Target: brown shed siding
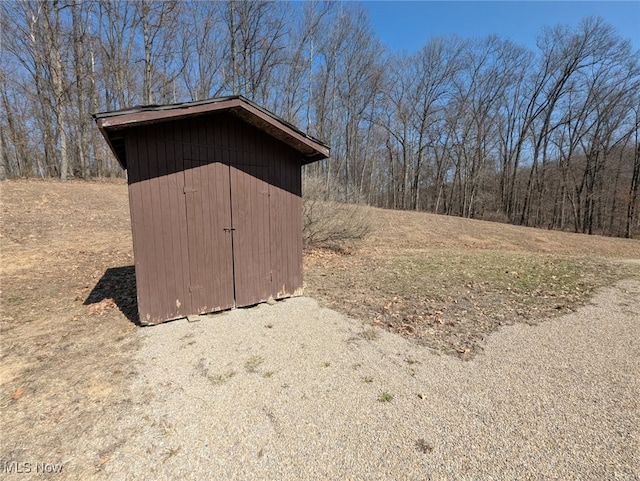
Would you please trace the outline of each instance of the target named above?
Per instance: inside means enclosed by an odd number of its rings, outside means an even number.
[[[127,148],[132,160],[129,167],[129,190],[140,316],[143,323],[148,322],[157,317],[171,319],[185,315],[190,307],[188,242],[187,229],[187,199],[184,193],[185,177],[182,154],[174,143],[165,142],[167,130],[165,125],[154,132],[141,128],[127,136]]]
[[[268,299],[271,294],[271,259],[265,247],[269,242],[269,194],[266,176],[266,165],[264,157],[259,154],[262,141],[261,132],[248,132],[246,124],[241,122],[235,125],[228,125],[230,133],[231,158],[230,179],[231,186],[234,250],[234,266],[236,301],[239,306],[254,304]]]
[[[271,209],[272,233],[271,254],[274,259],[273,282],[276,293],[274,297],[282,297],[294,292],[302,286],[302,241],[301,237],[302,223],[301,180],[295,157],[288,157],[279,162],[271,162],[271,174],[273,179],[280,179],[280,182],[272,182],[270,191],[272,204]]]
[[[300,154],[256,128],[229,114],[217,113],[211,115],[157,125],[132,128],[126,137],[130,201],[140,316],[141,322],[151,324],[191,314],[255,304],[271,297],[278,298],[299,294],[302,286],[301,197]]]

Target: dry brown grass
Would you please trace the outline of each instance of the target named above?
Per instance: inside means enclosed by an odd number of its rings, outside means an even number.
[[[15,181],[2,183],[2,227],[0,241],[1,252],[2,306],[0,325],[0,427],[2,432],[1,459],[21,459],[20,447],[36,447],[47,462],[58,463],[66,461],[60,447],[72,444],[79,434],[94,425],[107,404],[127,403],[122,387],[135,367],[130,360],[136,348],[135,325],[124,316],[110,299],[91,305],[83,304],[108,267],[132,264],[131,245],[126,187],[123,183],[103,183]]]
[[[61,446],[72,446],[79,433],[90,428],[108,406],[127,408],[126,380],[135,372],[136,326],[131,320],[135,302],[127,192],[124,182],[71,182],[13,181],[2,183],[2,228],[0,232],[2,297],[0,328],[0,420],[2,431],[1,459],[19,458],[19,446],[29,447],[51,463],[65,461]],[[640,241],[566,234],[426,214],[370,209],[371,234],[350,252],[314,251],[305,255],[307,294],[337,309],[405,335],[435,349],[467,356],[481,348],[483,337],[503,323],[536,322],[551,313],[564,312],[586,301],[592,289],[625,276],[638,275],[638,266],[617,264],[618,258],[640,258]],[[97,468],[110,455],[107,451],[94,459]],[[103,277],[109,268],[118,274],[105,283]]]

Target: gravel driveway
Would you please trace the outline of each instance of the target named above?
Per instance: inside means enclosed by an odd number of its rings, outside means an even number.
[[[107,412],[102,423],[77,442],[99,459],[100,470],[89,476],[111,479],[189,479],[208,480],[289,479],[340,480],[513,479],[637,479],[640,475],[639,443],[640,355],[640,282],[626,281],[602,291],[580,311],[533,326],[520,324],[503,328],[488,339],[485,352],[467,363],[452,357],[434,355],[396,335],[368,327],[331,310],[320,308],[312,298],[299,298],[218,315],[193,323],[183,320],[140,330],[143,341],[131,387],[131,399],[116,412]],[[68,473],[71,477],[77,459],[70,462]]]

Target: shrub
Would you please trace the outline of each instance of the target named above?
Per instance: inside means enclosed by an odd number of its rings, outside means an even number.
[[[310,178],[305,183],[303,202],[303,241],[305,249],[317,247],[340,249],[353,242],[364,238],[370,232],[370,221],[366,206],[336,202],[326,193],[327,189],[318,178]]]

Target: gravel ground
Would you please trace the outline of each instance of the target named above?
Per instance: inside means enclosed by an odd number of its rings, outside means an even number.
[[[100,461],[80,472],[81,457],[70,460],[64,473],[71,479],[154,479],[245,480],[250,479],[409,480],[638,479],[640,475],[639,443],[640,355],[640,282],[626,281],[599,292],[590,304],[577,312],[533,326],[518,324],[502,329],[488,339],[484,353],[465,363],[455,357],[434,355],[396,335],[373,329],[319,305],[308,297],[205,317],[201,322],[178,321],[138,331],[143,340],[129,399],[86,434],[86,439],[78,439],[78,449]],[[394,398],[385,402],[380,398],[384,391]]]

